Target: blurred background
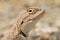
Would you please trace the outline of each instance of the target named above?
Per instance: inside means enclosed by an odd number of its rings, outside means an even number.
[[[45,27],[44,29],[46,30],[47,29],[48,30],[56,31],[60,29],[60,0],[0,0],[0,35],[5,34],[7,33],[9,28],[11,27],[15,20],[15,19],[18,16],[19,13],[23,8],[25,8],[26,5],[29,5],[29,6],[37,6],[43,9],[45,9],[45,15],[37,22],[37,24],[35,25],[38,30],[39,27],[42,27],[42,26]],[[51,29],[48,28],[51,28]],[[45,29],[45,28],[47,28]]]

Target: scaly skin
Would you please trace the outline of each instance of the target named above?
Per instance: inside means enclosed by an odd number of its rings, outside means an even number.
[[[28,33],[29,30],[32,29],[29,26],[27,27],[27,25],[29,25],[29,23],[35,24],[39,20],[40,17],[37,16],[39,16],[43,14],[44,10],[35,7],[29,7],[29,8],[27,8],[26,10],[24,10],[20,13],[20,15],[17,17],[16,22],[13,24],[12,28],[10,30],[6,35],[3,37],[2,40],[15,40],[18,34],[19,34],[21,31],[25,33],[27,35],[26,32]],[[29,27],[28,31],[25,29]],[[30,25],[30,26],[33,26],[33,25]],[[35,21],[37,21],[35,22]],[[32,10],[32,11],[31,11]],[[38,17],[38,18],[37,17]],[[26,28],[25,28],[26,27]]]

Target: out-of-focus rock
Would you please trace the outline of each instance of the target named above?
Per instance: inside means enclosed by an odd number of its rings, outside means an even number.
[[[42,25],[43,24],[39,23],[38,22],[37,27],[33,28],[32,29],[29,33],[28,39],[32,40],[36,40],[45,39],[49,39],[51,36],[52,31],[50,27],[46,24]],[[39,24],[39,25],[38,26],[38,24]]]

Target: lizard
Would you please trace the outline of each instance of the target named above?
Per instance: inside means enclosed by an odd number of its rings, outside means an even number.
[[[35,23],[36,25],[36,23],[43,15],[45,10],[35,7],[28,7],[28,8],[21,11],[20,14],[16,19],[16,21],[12,26],[9,31],[2,39],[3,40],[14,40],[15,39],[17,35],[22,33],[23,35],[24,33],[26,37],[29,31],[33,26]]]

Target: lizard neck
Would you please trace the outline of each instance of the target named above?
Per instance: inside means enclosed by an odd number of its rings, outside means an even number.
[[[3,40],[14,40],[15,37],[16,39],[16,37],[19,33],[21,30],[20,29],[21,27],[20,26],[23,19],[21,17],[17,17],[16,21],[12,26],[12,27],[9,31],[2,39]]]

